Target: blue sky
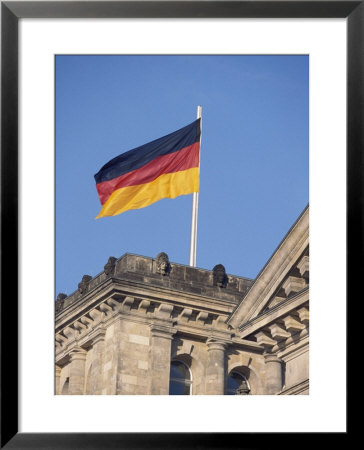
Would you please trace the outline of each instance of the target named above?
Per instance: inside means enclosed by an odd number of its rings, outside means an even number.
[[[118,216],[95,219],[101,208],[95,186],[94,175],[110,159],[126,151],[177,130],[195,120],[197,105],[202,105],[202,131],[197,253],[197,267],[212,269],[218,262],[224,265],[228,273],[251,278],[255,277],[308,203],[309,124],[309,56],[239,55],[187,56],[112,56],[58,55],[56,59],[56,295],[60,292],[72,294],[84,274],[94,276],[101,272],[109,256],[121,257],[126,252],[154,257],[161,251],[167,252],[172,262],[189,264],[189,256],[192,195],[162,200],[143,209],[128,211]]]

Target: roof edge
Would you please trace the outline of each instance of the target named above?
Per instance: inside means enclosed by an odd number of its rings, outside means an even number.
[[[280,259],[281,261],[280,268],[282,272],[285,268],[281,266],[285,258],[279,256],[280,254],[289,252],[293,250],[301,240],[309,226],[309,204],[308,204],[291,227],[269,259],[258,274],[255,280],[243,300],[234,310],[227,321],[228,324],[236,328],[246,319],[250,319],[256,310],[255,306],[259,298],[262,294],[272,276],[273,266],[276,267]],[[303,228],[303,232],[299,233],[298,230]],[[294,242],[289,242],[291,237]]]

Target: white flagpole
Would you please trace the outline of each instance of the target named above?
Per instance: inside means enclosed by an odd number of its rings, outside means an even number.
[[[193,195],[192,211],[191,228],[190,252],[190,261],[189,263],[191,267],[196,267],[196,259],[197,237],[197,229],[198,207],[198,200],[199,192],[195,192]],[[198,105],[197,110],[197,119],[201,118],[200,122],[201,130],[202,128],[202,107]],[[201,150],[201,133],[200,135],[200,152]]]

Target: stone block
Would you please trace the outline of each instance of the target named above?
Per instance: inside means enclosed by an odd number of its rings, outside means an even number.
[[[139,312],[143,313],[141,314],[146,314],[148,309],[149,308],[151,303],[150,302],[149,300],[142,300],[139,305]]]
[[[302,323],[307,324],[309,323],[309,311],[308,307],[303,307],[299,309],[298,308],[297,312],[299,316],[299,318]]]
[[[107,327],[105,337],[106,340],[111,339],[113,338],[114,334],[114,325],[109,325],[111,326]]]
[[[111,370],[112,366],[112,361],[108,361],[105,365],[104,363],[103,372],[109,371],[107,370]]]
[[[291,332],[298,332],[304,329],[305,327],[306,326],[295,319],[295,318],[291,316],[288,316],[282,319],[282,320],[287,331]]]
[[[171,315],[173,309],[173,305],[169,304],[160,304],[156,312],[156,317],[160,318],[161,319],[168,319],[172,316]]]
[[[226,323],[227,317],[225,316],[218,316],[216,320],[215,322],[214,320],[214,326],[219,329],[226,330],[228,329],[228,325]]]
[[[149,346],[149,337],[142,336],[138,335],[130,334],[128,337],[129,342],[132,343],[148,346]]]
[[[147,395],[148,393],[148,391],[147,386],[140,385],[136,385],[138,386],[135,386],[133,394],[134,393],[136,395]]]
[[[286,339],[292,335],[277,324],[272,324],[274,325],[269,326],[269,329],[271,334],[274,339],[279,341],[282,340]]]
[[[176,280],[174,279],[181,280],[185,280],[185,268],[186,267],[173,264],[172,263],[170,273],[169,275],[171,280]]]
[[[309,257],[307,256],[303,256],[299,262],[298,261],[297,268],[299,269],[301,276],[307,278],[309,274]]]
[[[116,263],[116,267],[115,272],[123,272],[127,270],[134,270],[135,268],[135,259],[134,255],[128,254],[124,254],[122,258],[119,259]]]
[[[137,383],[137,377],[133,375],[129,375],[123,374],[121,376],[121,380],[124,385],[124,383],[127,384],[136,385]]]
[[[208,313],[203,311],[200,311],[197,316],[196,318],[197,322],[203,325],[204,325],[208,318]]]
[[[139,386],[146,387],[150,385],[150,379],[147,375],[145,371],[146,370],[139,370],[137,378],[137,386]]]
[[[261,332],[256,333],[255,337],[258,344],[263,346],[266,347],[273,347],[276,343],[276,341],[267,335],[265,332],[261,331]]]
[[[148,365],[149,365],[148,361],[140,360],[138,360],[138,368],[144,370],[148,370]]]
[[[93,321],[93,325],[95,325],[101,321],[103,316],[103,313],[99,311],[99,310],[95,308],[96,309],[92,309],[89,313],[89,315]]]
[[[136,385],[123,383],[122,386],[122,394],[131,395],[135,394]]]
[[[185,308],[181,313],[178,318],[181,323],[187,323],[190,319],[192,315],[193,311],[191,310],[193,309]]]
[[[269,307],[272,307],[280,303],[286,299],[285,297],[277,296],[275,297],[274,297],[269,305]]]
[[[123,312],[129,312],[131,309],[134,303],[135,299],[136,298],[128,296],[126,297],[125,298],[121,308]]]
[[[152,260],[148,258],[138,257],[136,257],[135,264],[135,270],[145,273],[151,273],[152,271]]]
[[[288,297],[291,293],[295,293],[300,291],[305,288],[306,284],[305,280],[302,278],[295,277],[291,276],[289,276],[285,281],[282,286],[285,291],[285,292]]]
[[[185,266],[185,280],[188,282],[194,282],[198,283],[207,284],[209,283],[211,278],[211,274],[207,271],[203,271],[203,270],[192,267]]]

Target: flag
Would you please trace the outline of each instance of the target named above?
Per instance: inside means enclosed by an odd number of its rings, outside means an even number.
[[[165,136],[121,154],[104,165],[95,176],[96,186],[102,207],[101,211],[96,218],[117,215],[128,210],[143,208],[163,198],[171,198],[199,191],[199,165],[200,143],[200,119],[197,120],[187,126]]]

